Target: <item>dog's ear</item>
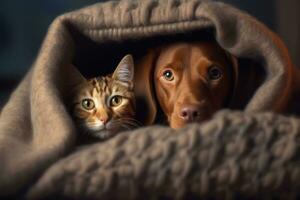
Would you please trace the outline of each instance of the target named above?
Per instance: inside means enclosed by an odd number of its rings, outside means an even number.
[[[153,83],[154,77],[154,69],[156,61],[156,58],[157,52],[154,51],[156,50],[152,50],[147,53],[147,55],[142,58],[135,66],[135,71],[134,82],[135,88],[134,88],[136,99],[136,108],[137,106],[136,116],[139,121],[145,125],[149,125],[153,124],[156,116],[157,111],[155,99]]]

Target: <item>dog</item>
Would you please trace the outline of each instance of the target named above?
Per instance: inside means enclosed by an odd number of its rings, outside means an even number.
[[[157,114],[156,101],[166,117],[168,123],[172,128],[177,129],[183,127],[187,124],[193,122],[202,122],[210,118],[218,110],[222,108],[228,107],[234,94],[238,71],[236,61],[233,57],[226,52],[215,42],[207,41],[209,42],[181,43],[177,43],[171,44],[154,49],[137,65],[136,90],[136,94],[144,101],[140,101],[139,105],[144,105],[139,108],[149,115],[143,119],[148,125],[154,122]]]

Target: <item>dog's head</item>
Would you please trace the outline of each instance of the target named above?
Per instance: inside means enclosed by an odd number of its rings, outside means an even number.
[[[141,77],[144,86],[139,90],[145,92],[151,107],[150,117],[156,114],[155,105],[152,100],[156,98],[169,123],[172,128],[180,128],[191,122],[200,122],[210,118],[214,112],[228,105],[231,99],[234,85],[234,79],[237,73],[233,65],[233,60],[216,42],[203,42],[199,43],[178,43],[162,47],[153,52],[159,52],[156,57],[152,54],[152,60],[148,56],[148,61],[143,64],[144,73],[148,73],[153,76],[154,85],[151,82],[151,77],[145,75]],[[154,88],[155,96],[151,93]],[[152,70],[150,65],[154,66]]]

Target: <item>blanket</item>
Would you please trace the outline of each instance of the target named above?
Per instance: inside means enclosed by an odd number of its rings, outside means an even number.
[[[0,197],[16,198],[25,196],[30,199],[59,197],[96,199],[101,198],[132,198],[147,194],[151,198],[169,197],[174,198],[192,197],[201,195],[236,194],[267,194],[272,189],[279,194],[296,195],[298,170],[293,161],[297,162],[297,146],[298,120],[292,117],[288,118],[274,115],[251,116],[260,112],[271,111],[281,114],[297,113],[299,83],[299,71],[294,65],[285,46],[278,36],[257,20],[246,13],[221,2],[205,0],[147,0],[143,1],[121,0],[97,4],[59,16],[51,25],[33,65],[3,108],[0,117]],[[220,120],[218,116],[212,119],[207,126],[196,124],[177,131],[168,128],[154,127],[142,128],[119,136],[106,143],[100,143],[74,153],[76,134],[75,126],[67,110],[65,96],[76,82],[76,70],[71,63],[88,76],[104,74],[110,71],[114,61],[127,53],[133,53],[135,58],[141,56],[142,50],[171,38],[171,41],[194,39],[201,39],[203,34],[212,36],[228,52],[239,59],[241,69],[252,69],[253,63],[264,72],[263,80],[253,91],[242,108],[243,114],[234,114],[226,116]],[[245,144],[238,147],[240,155],[216,157],[227,154],[240,136]],[[240,122],[225,126],[232,115],[232,120]],[[247,72],[241,80],[247,82]],[[280,187],[287,182],[291,187]],[[244,155],[246,162],[239,163]],[[183,157],[187,163],[181,165]],[[242,86],[240,91],[246,92]],[[258,162],[251,160],[262,159]]]
[[[28,194],[29,199],[129,199],[267,199],[290,199],[299,197],[299,181],[300,175],[299,164],[299,119],[283,117],[269,113],[252,115],[239,112],[222,111],[215,116],[213,120],[201,126],[194,124],[189,125],[178,133],[166,127],[153,127],[122,134],[104,144],[99,144],[82,149],[50,167]]]

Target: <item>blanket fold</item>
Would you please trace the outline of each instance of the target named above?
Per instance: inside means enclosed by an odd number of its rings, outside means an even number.
[[[142,1],[123,0],[100,3],[59,16],[50,26],[37,58],[30,70],[14,92],[2,111],[0,117],[0,197],[11,197],[22,196],[31,188],[27,198],[40,199],[59,197],[96,199],[100,198],[125,198],[120,194],[127,194],[127,198],[139,197],[143,194],[156,195],[152,198],[168,197],[178,198],[198,196],[203,197],[218,197],[224,193],[249,196],[266,195],[274,189],[274,194],[290,195],[297,194],[298,182],[292,177],[298,177],[298,169],[293,160],[298,151],[297,139],[299,130],[298,119],[265,114],[256,116],[252,114],[267,111],[289,114],[296,110],[294,98],[299,92],[298,70],[293,64],[286,48],[278,36],[251,16],[229,5],[219,2],[207,0],[148,0]],[[259,68],[265,72],[261,82],[243,103],[245,113],[241,114],[218,115],[204,126],[192,125],[177,132],[168,128],[152,127],[122,134],[106,143],[102,143],[73,154],[61,161],[57,161],[73,150],[76,133],[75,126],[67,110],[68,103],[65,98],[76,81],[76,69],[71,64],[87,75],[94,76],[103,75],[111,70],[114,62],[127,53],[142,56],[140,52],[154,45],[162,44],[165,40],[201,40],[203,33],[212,37],[227,51],[239,60],[241,71]],[[241,84],[239,91],[248,92],[246,84],[255,85],[250,79],[248,72],[238,78]],[[237,148],[240,154],[234,155],[225,153]],[[242,144],[235,148],[231,141],[241,140]],[[110,151],[108,159],[100,153],[106,149]],[[291,184],[291,188],[282,188],[284,180]],[[141,149],[138,155],[131,157],[136,148]],[[111,190],[115,185],[119,192],[112,195]],[[236,101],[241,101],[242,94],[237,93]],[[179,164],[184,157],[187,161],[184,166]],[[219,154],[225,156],[221,160],[217,159]],[[232,122],[228,127],[224,125],[227,121]],[[254,77],[263,76],[258,72]],[[160,147],[154,142],[158,139]],[[247,65],[248,61],[256,66]],[[273,119],[279,123],[274,125]],[[171,184],[164,187],[163,183]],[[221,166],[226,166],[224,172]],[[244,162],[238,163],[241,158]],[[252,182],[256,187],[251,187]]]

